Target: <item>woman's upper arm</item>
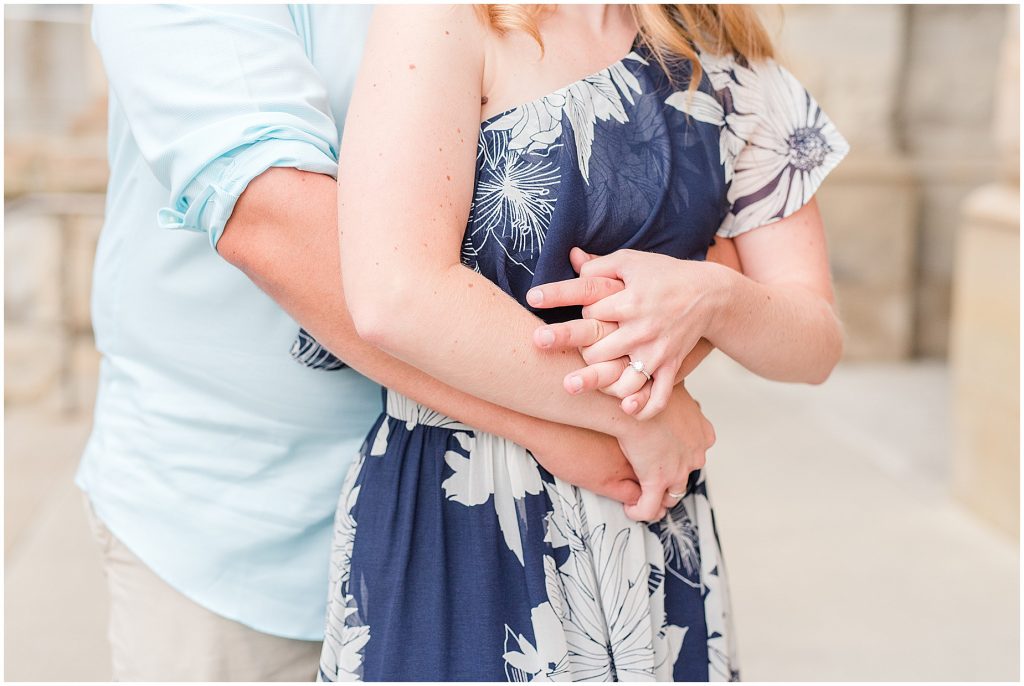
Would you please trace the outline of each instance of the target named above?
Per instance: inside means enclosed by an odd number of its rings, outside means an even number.
[[[469,6],[433,6],[411,7],[380,6],[375,10],[360,71],[346,122],[339,163],[339,215],[344,283],[354,319],[367,301],[409,292],[429,270],[447,268],[457,263],[472,198],[480,111],[483,29]]]
[[[816,199],[812,198],[807,204],[782,219],[735,236],[733,241],[741,263],[744,275],[759,283],[768,284],[784,284],[801,286],[823,297],[830,303],[835,303],[824,230]]]

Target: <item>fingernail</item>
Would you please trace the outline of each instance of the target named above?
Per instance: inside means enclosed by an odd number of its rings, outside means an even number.
[[[535,306],[539,306],[543,301],[543,293],[541,289],[535,288],[530,290],[529,290],[526,297],[529,304]]]
[[[555,340],[555,336],[553,332],[549,329],[543,329],[539,334],[538,338],[539,342],[542,347],[547,347],[553,344]]]
[[[629,400],[626,404],[626,408],[629,413],[635,412],[638,406],[637,400]]]
[[[583,381],[581,377],[577,375],[569,377],[569,385],[571,389],[574,393],[580,392],[583,386]]]

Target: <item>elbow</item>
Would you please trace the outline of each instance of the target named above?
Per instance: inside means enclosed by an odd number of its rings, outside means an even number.
[[[828,340],[822,359],[821,365],[817,368],[807,381],[811,385],[821,385],[827,381],[842,358],[844,347],[844,332],[841,322],[833,311],[832,321],[833,325],[829,333]]]
[[[380,288],[346,288],[346,302],[357,335],[364,341],[378,348],[389,351],[399,351],[403,348],[407,338],[405,325],[408,314],[408,307],[402,305],[408,298],[401,284],[389,284]]]
[[[394,328],[386,314],[387,308],[374,306],[371,302],[355,308],[349,300],[349,309],[355,330],[360,339],[378,348],[388,349],[393,345],[395,336]]]

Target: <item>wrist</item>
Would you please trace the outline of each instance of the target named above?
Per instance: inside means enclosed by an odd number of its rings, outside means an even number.
[[[714,263],[707,263],[711,267],[710,276],[711,283],[707,291],[708,296],[705,300],[707,311],[707,324],[704,336],[713,346],[719,347],[718,340],[730,327],[744,288],[750,280],[745,278],[742,274],[728,267]]]

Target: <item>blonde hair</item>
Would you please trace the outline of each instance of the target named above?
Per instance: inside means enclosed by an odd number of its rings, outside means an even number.
[[[754,9],[745,5],[725,4],[631,4],[630,9],[639,29],[640,40],[646,45],[665,72],[671,76],[671,64],[685,59],[691,63],[693,76],[689,85],[690,90],[697,89],[702,75],[702,68],[697,55],[698,51],[721,55],[732,54],[742,58],[749,63],[772,58],[774,53],[770,38]],[[543,54],[543,42],[538,26],[540,17],[551,9],[551,5],[525,5],[495,4],[475,6],[478,15],[485,24],[501,35],[514,30],[520,30],[531,36],[540,46]]]

